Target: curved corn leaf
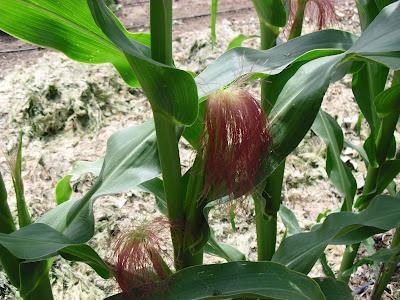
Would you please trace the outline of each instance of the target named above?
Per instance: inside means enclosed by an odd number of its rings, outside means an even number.
[[[69,200],[71,196],[73,191],[71,186],[70,183],[72,176],[70,175],[65,175],[61,180],[57,182],[55,189],[55,198],[57,205],[67,201]]]
[[[285,205],[281,204],[278,213],[282,221],[286,228],[287,232],[287,236],[289,236],[302,232],[303,230],[299,224],[297,219],[294,213],[288,208]]]
[[[300,67],[293,77],[291,77],[284,87],[269,115],[270,129],[272,137],[272,151],[268,160],[266,167],[262,172],[263,179],[271,174],[275,168],[279,166],[283,159],[294,150],[311,127],[318,112],[324,95],[340,61],[343,57],[343,54],[340,54],[318,58]]]
[[[94,64],[107,63],[112,63],[127,83],[133,86],[137,86],[137,81],[127,60],[122,51],[117,48],[102,32],[98,27],[94,21],[86,1],[78,0],[48,1],[50,0],[2,0],[0,3],[0,29],[23,40],[45,47],[59,50],[72,59],[81,62]],[[144,35],[140,35],[139,38],[142,42]],[[135,35],[130,34],[129,38],[135,38]]]
[[[244,254],[234,247],[227,244],[221,243],[217,241],[211,228],[210,227],[211,230],[210,237],[208,241],[204,246],[203,250],[207,253],[224,259],[228,262],[239,261],[247,260]]]
[[[33,269],[38,262],[34,262],[40,260],[44,260],[49,257],[60,254],[68,260],[84,262],[92,267],[98,274],[104,278],[108,278],[110,274],[106,265],[92,248],[87,245],[75,243],[56,230],[45,224],[38,223],[34,223],[10,234],[0,234],[0,244],[6,248],[17,257],[29,261],[23,262],[19,265],[25,267],[28,263]],[[34,277],[31,273],[30,277]]]
[[[400,69],[400,7],[400,0],[385,7],[369,25],[360,37],[346,53],[350,56],[354,56],[359,59],[366,60],[372,60],[385,65],[393,69]]]
[[[87,241],[93,236],[94,230],[94,223],[92,207],[93,201],[99,197],[105,195],[129,191],[131,188],[155,177],[160,173],[160,169],[155,138],[154,125],[151,120],[142,124],[121,130],[111,136],[108,141],[106,153],[101,171],[96,182],[89,192],[82,199],[67,201],[46,213],[36,221],[47,224],[65,235],[76,243],[82,243]]]
[[[265,73],[271,75],[279,73],[295,60],[309,60],[321,56],[320,51],[314,49],[332,49],[346,50],[350,48],[356,39],[356,37],[349,33],[336,30],[325,30],[323,31],[315,32],[289,41],[268,50],[259,50],[240,47],[232,49],[222,55],[195,78],[199,93],[199,98],[206,96],[215,91],[229,84],[244,75],[251,73]],[[302,56],[310,51],[314,51],[311,55]]]
[[[71,245],[66,247],[59,251],[59,254],[65,259],[71,261],[80,262],[84,262],[95,270],[97,274],[101,276],[102,278],[107,279],[110,277],[110,272],[107,265],[91,247],[85,244],[79,244],[77,245]]]
[[[356,2],[358,13],[360,20],[361,30],[365,30],[367,27],[374,19],[378,14],[379,10],[374,0],[365,0],[361,1]]]
[[[315,230],[308,232],[296,234],[283,240],[272,259],[272,261],[286,265],[289,268],[304,273],[308,273],[323,252],[328,244],[352,244],[363,240],[370,236],[379,232],[384,232],[400,225],[400,206],[397,198],[382,195],[376,197],[370,204],[367,209],[358,214],[349,212],[342,212],[330,214],[325,220],[322,225],[318,226]]]
[[[340,127],[332,117],[324,111],[320,110],[311,129],[327,144],[326,171],[331,181],[345,199],[344,203],[346,210],[351,211],[354,197],[356,193],[357,187],[356,181],[350,170],[342,160],[340,156],[343,149],[344,140],[342,131]]]
[[[227,51],[228,50],[238,47],[242,46],[242,43],[247,40],[260,37],[257,35],[248,35],[240,34],[238,35],[230,41],[227,47]]]
[[[152,106],[153,112],[158,112],[162,114],[167,115],[174,121],[187,125],[191,124],[196,120],[198,113],[197,88],[191,74],[182,70],[177,69],[171,66],[165,65],[153,60],[142,53],[138,43],[128,37],[122,25],[115,17],[105,4],[103,0],[88,0],[91,11],[97,23],[104,33],[126,56]]]
[[[326,300],[353,300],[352,293],[348,285],[343,282],[335,280],[331,278],[313,278],[317,283],[325,296]]]
[[[174,274],[164,282],[162,282],[152,291],[146,294],[146,299],[180,300],[205,299],[222,299],[255,298],[283,300],[326,300],[324,295],[316,282],[306,276],[288,269],[278,264],[270,262],[231,262],[231,263],[208,265],[203,265],[186,268]],[[111,300],[116,300],[123,299],[123,295],[119,294],[106,299]]]

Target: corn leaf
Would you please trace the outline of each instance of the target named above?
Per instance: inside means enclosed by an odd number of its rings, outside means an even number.
[[[317,283],[325,296],[326,300],[353,300],[352,293],[348,285],[343,282],[335,280],[331,278],[313,278]]]
[[[380,195],[374,198],[366,210],[360,213],[344,212],[333,213],[328,216],[323,223],[314,230],[293,235],[283,240],[272,259],[272,261],[283,264],[289,268],[306,274],[310,271],[328,244],[352,244],[363,240],[379,232],[384,232],[400,225],[400,206],[397,199],[393,197]]]
[[[296,60],[307,61],[325,55],[325,51],[314,49],[336,49],[344,51],[350,48],[356,39],[356,37],[346,32],[335,30],[326,30],[315,32],[289,41],[268,50],[259,50],[248,48],[239,47],[231,49],[222,55],[195,78],[199,93],[200,100],[203,101],[203,97],[229,84],[244,75],[255,73],[265,73],[271,75],[279,73]],[[306,53],[312,51],[312,53]]]
[[[259,37],[258,35],[249,35],[239,34],[229,42],[227,49],[228,50],[238,47],[242,46],[242,43],[247,40]]]
[[[278,264],[270,262],[231,262],[223,264],[205,265],[186,268],[172,275],[166,282],[162,282],[152,291],[146,294],[146,299],[182,300],[197,299],[205,299],[254,298],[287,300],[291,300],[295,299],[300,300],[326,300],[324,295],[316,282],[304,275],[291,271],[284,267]],[[122,294],[106,298],[109,300],[115,300],[124,299]],[[165,288],[165,284],[168,284],[168,289]]]
[[[64,176],[61,180],[57,182],[55,190],[55,198],[56,202],[58,205],[69,200],[71,196],[73,191],[71,186],[70,183],[72,176],[70,175],[66,175],[68,176]]]
[[[385,7],[373,21],[369,25],[360,37],[355,43],[347,52],[346,54],[351,57],[353,56],[357,59],[368,61],[375,61],[387,66],[395,70],[400,69],[400,1],[397,1]]]
[[[70,200],[59,205],[45,214],[36,221],[47,224],[56,229],[77,243],[82,243],[88,241],[92,236],[94,232],[94,223],[92,207],[94,200],[101,196],[111,194],[129,191],[137,185],[158,176],[160,169],[155,138],[154,126],[152,120],[145,123],[121,130],[111,136],[108,141],[106,153],[101,171],[96,182],[89,192],[82,198],[78,200]]]
[[[126,82],[132,86],[139,85],[123,52],[114,45],[103,33],[94,21],[86,1],[82,0],[65,0],[61,1],[43,0],[2,0],[0,3],[0,29],[23,40],[48,48],[52,48],[62,52],[70,58],[80,62],[93,64],[108,63],[112,63]],[[142,42],[148,39],[143,34],[139,34],[137,39]],[[129,38],[135,38],[135,34],[129,34]],[[145,45],[141,49],[146,49]]]
[[[356,181],[350,170],[342,160],[340,156],[343,149],[344,141],[342,130],[335,120],[328,114],[324,111],[320,110],[313,124],[312,129],[325,143],[327,146],[326,169],[328,175],[333,184],[344,198],[344,204],[347,210],[351,211],[354,197],[356,193],[357,187]]]
[[[29,266],[31,268],[37,268],[38,272],[41,268],[41,262],[35,262],[38,260],[44,260],[46,264],[51,263],[50,259],[47,263],[46,258],[59,254],[61,254],[67,259],[75,261],[81,261],[86,263],[92,267],[98,274],[104,278],[109,278],[109,270],[105,264],[92,248],[86,245],[75,243],[56,230],[45,224],[38,223],[34,223],[10,234],[0,234],[0,244],[6,248],[18,258],[28,260],[20,264],[20,268],[25,268]],[[31,273],[27,273],[27,280],[40,280],[41,275],[36,277]],[[29,291],[31,288],[25,288]],[[29,247],[25,246],[29,243]]]

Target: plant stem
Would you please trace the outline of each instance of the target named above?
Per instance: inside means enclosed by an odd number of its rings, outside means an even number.
[[[186,264],[182,261],[183,257],[183,231],[182,227],[184,223],[184,196],[181,179],[181,173],[180,162],[177,138],[176,137],[176,126],[171,120],[162,114],[154,113],[154,120],[157,138],[158,150],[163,177],[164,190],[166,196],[168,213],[168,217],[171,223],[170,227],[172,240],[174,251],[174,260],[176,269],[180,269]]]
[[[174,251],[174,258],[175,268],[178,270],[193,264],[193,257],[184,247],[183,238],[185,217],[184,208],[184,197],[185,195],[182,184],[181,168],[178,145],[178,141],[176,135],[176,125],[173,120],[169,117],[153,110],[154,120],[157,138],[158,151],[159,155],[168,210],[168,216],[171,223],[171,235]],[[151,50],[152,58],[157,61],[169,65],[173,65],[172,50],[172,0],[150,0],[150,7],[151,43],[152,45]]]
[[[261,199],[256,198],[260,196],[255,195],[256,230],[257,234],[258,260],[270,260],[275,252],[277,228],[277,215],[281,202],[281,194],[283,182],[285,165],[284,160],[279,167],[271,174],[267,180],[263,193],[263,197],[267,208],[264,210],[261,204]],[[279,28],[265,23],[260,20],[261,42],[261,49],[265,50],[275,46],[277,38],[279,34]],[[306,0],[299,0],[298,8],[295,21],[292,28],[289,38],[290,39],[300,36],[304,17],[304,12]],[[273,107],[275,103],[270,97],[270,84],[265,78],[261,83],[261,96],[262,106],[265,112],[269,113]]]
[[[275,252],[276,241],[277,227],[277,214],[275,213],[268,214],[268,216],[264,216],[263,201],[260,196],[254,194],[253,197],[255,206],[256,220],[256,226],[258,258],[259,261],[267,261],[271,260],[273,255]]]
[[[279,28],[272,25],[266,23],[260,20],[260,25],[261,45],[260,49],[265,50],[272,48],[276,45],[276,40],[279,34]]]
[[[150,0],[150,16],[151,38],[151,54],[153,59],[159,62],[169,65],[173,65],[172,48],[172,0]]]
[[[396,257],[389,261],[388,263],[384,264],[379,273],[378,278],[375,283],[371,298],[371,300],[380,300],[388,283],[390,282],[393,275],[396,270],[398,262],[400,261],[400,259],[397,255]],[[391,248],[394,248],[400,244],[400,227],[396,229],[396,230],[392,240]]]
[[[0,172],[0,232],[7,234],[14,232],[16,229],[10,209],[7,200],[7,193],[3,179]],[[8,278],[14,287],[19,288],[20,283],[19,272],[19,263],[22,261],[13,255],[4,247],[0,245],[0,261]]]
[[[294,21],[290,30],[289,36],[289,40],[300,36],[302,32],[302,29],[304,18],[305,9],[307,2],[306,0],[298,0],[297,3],[297,8]]]
[[[276,245],[277,223],[277,210],[265,209],[263,203],[267,206],[271,206],[271,203],[278,203],[278,210],[281,200],[281,192],[284,164],[283,165],[282,172],[277,169],[267,180],[264,193],[262,195],[267,197],[263,199],[260,195],[254,194],[253,197],[255,206],[256,222],[257,245],[258,257],[258,261],[265,261],[270,260],[275,252]],[[277,37],[279,33],[279,28],[265,23],[260,18],[261,45],[261,49],[265,50],[275,46]],[[269,98],[268,83],[265,79],[261,81],[261,99],[263,108],[267,113],[271,110],[273,105]],[[278,176],[274,173],[279,173]]]
[[[346,275],[344,272],[352,267],[358,251],[360,244],[361,243],[357,243],[355,244],[346,246],[342,259],[338,276],[338,280],[342,281],[346,283],[349,281],[350,277],[351,274]]]

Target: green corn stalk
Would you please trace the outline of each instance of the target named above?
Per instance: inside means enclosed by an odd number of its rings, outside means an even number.
[[[181,167],[178,146],[178,142],[176,138],[177,127],[173,120],[162,113],[153,110],[154,121],[156,130],[158,150],[163,177],[164,187],[167,202],[168,214],[171,224],[171,234],[173,245],[175,266],[177,270],[198,263],[199,257],[193,257],[189,250],[184,248],[184,240],[183,236],[184,230],[183,225],[185,220],[184,203],[184,199],[185,195],[182,182]],[[172,50],[172,0],[165,0],[161,1],[155,0],[151,0],[150,5],[151,45],[151,54],[153,59],[167,65],[173,65]]]
[[[1,173],[0,174],[0,232],[8,234],[14,232],[16,229],[10,209],[7,200],[7,193]],[[18,288],[20,284],[19,273],[19,264],[21,260],[15,257],[4,247],[0,245],[0,260],[3,267],[10,281],[14,286]]]

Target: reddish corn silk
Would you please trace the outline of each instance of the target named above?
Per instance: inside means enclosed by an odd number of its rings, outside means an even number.
[[[335,22],[337,17],[334,4],[335,0],[305,0],[306,4],[305,15],[312,19],[312,20],[316,20],[318,30],[322,29],[327,25]],[[289,21],[290,27],[292,26],[294,18],[296,13],[299,0],[289,0],[289,6],[290,10]]]
[[[253,189],[258,171],[262,161],[270,151],[271,137],[268,129],[266,117],[259,103],[251,94],[243,90],[234,90],[231,89],[219,91],[209,96],[206,109],[205,124],[202,149],[204,157],[205,167],[205,193],[219,193],[226,191],[235,198],[239,197],[248,193]]]
[[[124,294],[131,299],[134,298],[133,290],[138,290],[142,293],[147,291],[151,291],[157,282],[168,277],[169,274],[166,271],[164,265],[165,264],[160,254],[162,251],[161,247],[164,243],[161,235],[169,228],[168,221],[162,218],[158,218],[150,223],[146,223],[136,227],[130,231],[119,236],[115,244],[115,276],[118,283]]]

